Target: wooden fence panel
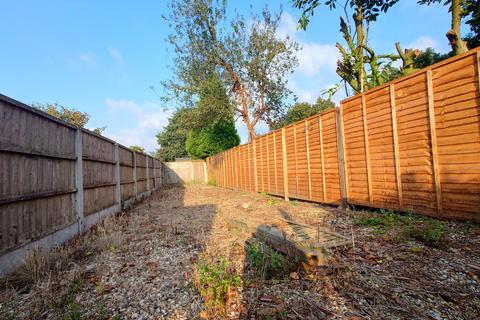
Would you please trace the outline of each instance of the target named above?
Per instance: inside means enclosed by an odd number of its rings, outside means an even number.
[[[257,191],[293,198],[311,200],[326,203],[348,203],[374,207],[417,212],[432,216],[480,220],[480,70],[479,49],[475,49],[356,96],[343,100],[339,112],[331,110],[290,125],[284,128],[256,138],[249,151],[252,157],[250,164],[255,168],[248,171],[251,182],[250,190],[255,190],[255,177],[257,181]],[[229,171],[244,176],[245,166],[236,157],[218,165],[219,172],[227,162]],[[233,182],[234,187],[249,191],[245,185]],[[241,150],[247,146],[239,146],[235,150]],[[224,154],[231,154],[228,149]]]
[[[480,117],[479,74],[479,57],[478,52],[439,68],[432,69],[432,82],[436,139],[437,145],[439,172],[439,183],[441,187],[441,195],[443,215],[461,218],[467,218],[472,215],[479,214],[480,202],[480,126],[479,121]]]
[[[372,194],[371,205],[382,208],[398,208],[399,203],[398,196],[398,190],[396,181],[395,162],[392,125],[392,119],[390,95],[390,87],[385,87],[380,90],[365,94],[366,123],[368,124],[368,138],[371,184]]]
[[[435,213],[435,190],[433,178],[432,160],[428,106],[428,97],[425,73],[421,73],[394,84],[396,109],[399,150],[401,180],[404,203],[404,209],[430,214]]]
[[[361,97],[357,97],[342,104],[343,112],[344,137],[345,143],[345,158],[347,175],[348,201],[353,204],[365,205],[369,205],[368,183],[367,166],[365,136],[365,126],[362,109]]]

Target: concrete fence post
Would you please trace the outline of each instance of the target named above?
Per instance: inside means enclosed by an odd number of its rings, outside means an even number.
[[[75,151],[76,155],[75,168],[75,186],[76,190],[75,197],[75,209],[76,219],[78,223],[78,232],[82,233],[84,226],[84,201],[83,178],[83,163],[82,130],[77,128],[75,136]]]
[[[147,178],[146,187],[147,191],[151,190],[150,189],[149,172],[148,159],[148,155],[145,156],[146,166],[146,180]]]
[[[115,143],[115,171],[114,173],[116,185],[115,188],[115,201],[118,205],[121,210],[121,184],[120,169],[120,165],[119,148],[118,143]]]
[[[133,171],[134,189],[134,196],[136,199],[138,191],[137,180],[137,170],[136,161],[136,153],[137,152],[133,151]]]
[[[204,183],[207,184],[208,184],[208,174],[206,161],[203,162],[204,176]]]

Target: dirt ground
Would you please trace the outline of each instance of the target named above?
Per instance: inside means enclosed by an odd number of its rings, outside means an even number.
[[[210,317],[241,319],[480,319],[480,228],[475,224],[454,222],[430,222],[420,217],[411,218],[387,212],[376,213],[350,210],[297,201],[286,202],[279,198],[260,194],[233,191],[204,185],[187,185],[163,189],[140,204],[116,217],[111,217],[88,233],[55,250],[50,255],[32,254],[25,267],[6,281],[0,295],[0,318],[7,319],[198,319]],[[351,244],[330,250],[328,264],[311,270],[290,270],[282,276],[268,279],[256,275],[248,261],[245,248],[257,226],[286,220],[327,227],[351,239]],[[195,275],[199,262],[223,258],[228,262],[228,271],[240,275],[241,283],[234,288],[229,288],[223,313],[211,313],[195,285]],[[418,228],[430,236],[418,235]]]

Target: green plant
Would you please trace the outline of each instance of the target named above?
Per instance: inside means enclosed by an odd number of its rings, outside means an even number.
[[[241,286],[242,282],[241,278],[229,264],[226,259],[223,257],[216,261],[208,261],[204,259],[199,261],[194,270],[194,284],[200,294],[203,298],[208,309],[219,311],[223,309],[227,300],[227,295],[231,290],[235,290]]]
[[[406,228],[405,231],[409,237],[416,239],[427,245],[432,246],[438,246],[446,235],[447,229],[445,223],[437,220],[431,219],[427,219],[423,222],[411,225],[409,228]]]
[[[282,276],[288,273],[292,266],[283,255],[269,246],[260,241],[256,240],[252,240],[247,244],[246,248],[247,258],[250,265],[256,272],[257,274],[266,279],[271,279],[275,277]]]
[[[75,300],[77,293],[80,292],[81,287],[81,283],[78,278],[73,280],[69,287],[68,291],[61,299],[59,307],[64,310],[64,320],[81,320],[82,311],[81,307]]]

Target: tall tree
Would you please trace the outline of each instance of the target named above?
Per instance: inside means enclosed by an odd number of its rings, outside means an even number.
[[[470,32],[464,39],[467,43],[470,49],[480,46],[480,0],[467,0],[464,6],[464,11],[467,15],[467,18],[465,22],[470,28]]]
[[[370,22],[375,21],[381,12],[385,12],[399,0],[348,0],[343,3],[344,10],[346,17],[340,19],[340,30],[347,44],[346,48],[338,43],[336,45],[340,52],[342,57],[337,66],[337,74],[356,92],[362,92],[370,87],[381,84],[384,78],[382,64],[386,64],[380,59],[394,59],[401,58],[390,55],[382,56],[377,56],[373,50],[368,45],[367,36],[368,25]],[[323,1],[317,0],[294,0],[293,6],[303,11],[299,20],[299,27],[305,30],[316,8],[323,4],[331,9],[335,9],[337,5],[337,0],[327,0]],[[354,33],[350,27],[347,11],[348,6],[353,10],[352,18],[354,23]],[[348,90],[346,86],[347,96]]]
[[[461,32],[461,24],[462,16],[466,15],[464,11],[463,13],[464,6],[471,0],[418,0],[418,4],[429,5],[436,3],[442,3],[446,6],[449,6],[449,10],[451,13],[451,29],[445,34],[449,42],[453,52],[457,55],[465,52],[468,50],[466,42],[462,39]]]
[[[186,157],[187,153],[185,147],[185,143],[189,130],[190,130],[188,121],[190,109],[184,108],[177,109],[169,120],[168,124],[163,130],[163,131],[157,134],[157,141],[160,147],[156,152],[156,156],[162,161],[173,161],[177,158]]]
[[[173,0],[170,5],[171,13],[167,19],[174,31],[168,38],[174,48],[176,55],[174,62],[175,77],[162,83],[169,93],[169,97],[182,101],[187,106],[194,105],[202,82],[213,74],[218,74],[219,79],[225,83],[234,102],[234,111],[245,123],[251,140],[255,135],[255,126],[262,120],[268,121],[269,115],[284,107],[283,98],[290,93],[286,87],[287,76],[298,63],[295,54],[299,46],[289,39],[278,39],[277,32],[281,14],[271,14],[266,7],[260,16],[254,14],[248,19],[240,15],[230,20],[226,17],[226,0]]]
[[[240,139],[239,137],[233,121],[225,121],[221,120],[201,130],[191,130],[188,135],[185,144],[187,152],[190,158],[197,159],[203,159],[233,147],[240,143]]]

